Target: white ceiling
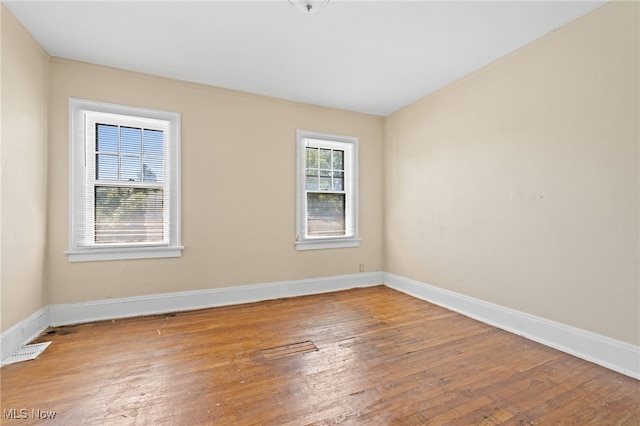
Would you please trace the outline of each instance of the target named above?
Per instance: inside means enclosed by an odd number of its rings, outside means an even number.
[[[305,14],[284,0],[237,1],[105,1],[43,1],[8,1],[3,3],[51,55],[151,74],[313,104],[385,116],[602,5],[605,1],[358,1],[332,0],[317,13]]]

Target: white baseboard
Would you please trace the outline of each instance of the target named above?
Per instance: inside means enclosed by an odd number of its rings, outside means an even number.
[[[373,272],[347,275],[299,280],[192,291],[102,300],[68,304],[49,305],[49,326],[57,326],[120,318],[159,314],[254,302],[287,297],[291,297],[345,290],[358,287],[382,285],[384,273],[380,272]]]
[[[469,317],[540,343],[632,377],[640,379],[640,347],[570,326],[545,319],[426,284],[390,273],[384,273],[384,282],[386,286],[462,314]]]
[[[42,333],[49,325],[49,308],[47,306],[40,309],[25,319],[14,325],[5,331],[0,336],[0,360],[4,361],[24,345],[28,343]]]
[[[640,347],[490,303],[393,274],[380,272],[356,274],[222,288],[73,303],[50,305],[41,309],[22,321],[0,334],[0,359],[3,360],[36,337],[49,326],[58,326],[121,318],[199,309],[345,290],[358,287],[367,287],[384,284],[391,288],[444,307],[464,315],[603,366],[626,375],[640,379]]]

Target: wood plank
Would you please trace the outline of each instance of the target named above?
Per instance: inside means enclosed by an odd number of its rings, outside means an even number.
[[[277,359],[282,358],[288,356],[296,355],[305,353],[317,351],[319,349],[310,341],[304,341],[275,347],[273,348],[264,349],[262,352],[263,357],[266,359]]]
[[[53,328],[35,340],[53,342],[38,359],[9,365],[0,369],[2,424],[43,424],[37,419],[14,420],[6,418],[11,409],[55,411],[57,417],[50,424],[169,425],[182,424],[287,425],[369,424],[373,425],[460,424],[572,424],[565,419],[573,419],[581,424],[637,424],[640,417],[640,389],[638,381],[381,286],[370,288],[195,311]]]

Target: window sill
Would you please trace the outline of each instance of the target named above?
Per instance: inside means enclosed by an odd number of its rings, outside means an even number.
[[[70,262],[105,261],[135,259],[164,258],[173,257],[180,257],[184,247],[180,246],[173,246],[171,247],[149,247],[127,248],[109,248],[79,249],[64,251],[68,256],[69,263]]]
[[[340,248],[359,247],[360,239],[320,239],[318,240],[308,240],[294,242],[298,251],[308,250],[327,249]]]

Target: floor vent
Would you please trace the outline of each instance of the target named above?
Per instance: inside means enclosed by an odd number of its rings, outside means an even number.
[[[28,360],[32,360],[38,357],[52,342],[45,342],[41,343],[26,345],[19,349],[6,359],[4,360],[3,365],[5,365]]]
[[[311,352],[318,351],[318,349],[313,342],[309,341],[302,341],[304,342],[299,342],[276,347],[263,350],[262,353],[264,358],[269,359],[277,359],[282,358],[293,355]]]

